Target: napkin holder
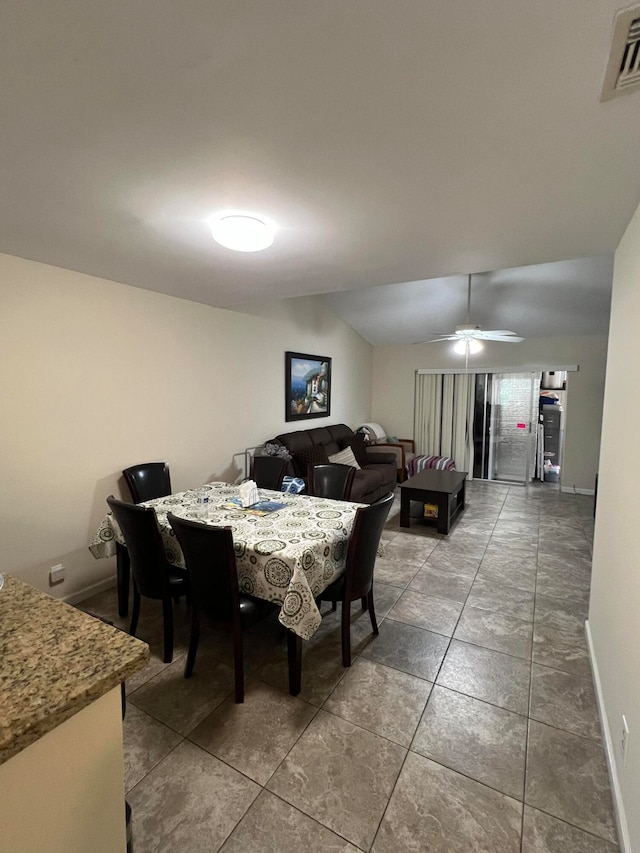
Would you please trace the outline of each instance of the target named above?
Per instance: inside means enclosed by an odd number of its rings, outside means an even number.
[[[246,508],[251,506],[259,501],[258,488],[254,480],[249,480],[240,484],[239,489],[239,499],[242,507]]]

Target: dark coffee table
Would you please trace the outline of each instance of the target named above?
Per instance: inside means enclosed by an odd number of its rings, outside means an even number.
[[[411,518],[410,511],[411,500],[423,503],[434,503],[438,508],[438,517],[432,521],[437,523],[437,532],[445,535],[449,533],[452,518],[459,512],[463,511],[465,507],[465,483],[468,472],[431,469],[426,469],[400,484],[401,496],[400,527],[409,527]]]

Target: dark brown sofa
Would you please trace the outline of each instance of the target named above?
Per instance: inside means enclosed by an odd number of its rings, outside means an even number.
[[[306,477],[309,453],[318,445],[323,445],[327,455],[333,455],[346,447],[355,436],[355,432],[343,423],[330,426],[290,432],[279,435],[271,442],[283,445],[288,449],[292,456],[287,473],[293,476]],[[350,499],[355,502],[372,503],[394,489],[396,484],[396,456],[392,453],[369,453],[363,447],[353,451],[362,467],[356,470]]]

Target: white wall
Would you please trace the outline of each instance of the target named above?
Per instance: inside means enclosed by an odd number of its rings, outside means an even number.
[[[640,482],[640,446],[638,426],[640,422],[640,339],[638,335],[638,319],[640,315],[640,207],[631,222],[615,256],[612,309],[606,383],[589,623],[593,645],[593,654],[600,677],[602,696],[612,738],[615,771],[628,826],[631,851],[640,851],[640,531],[637,496]],[[621,755],[622,714],[627,718],[631,733],[625,767]]]
[[[120,490],[122,469],[139,461],[168,460],[174,488],[179,491],[212,479],[234,480],[240,473],[233,455],[286,430],[342,422],[355,426],[370,418],[371,347],[317,298],[270,302],[249,314],[222,310],[10,256],[0,254],[0,436],[0,514],[2,533],[0,568],[48,591],[48,567],[61,561],[67,569],[67,581],[49,591],[65,597],[114,573],[113,561],[95,561],[86,548],[106,510],[105,497]],[[284,352],[288,349],[333,357],[332,416],[288,425],[284,418]]]
[[[569,376],[564,464],[562,474],[563,488],[593,489],[598,463],[607,342],[606,336],[569,338],[531,339],[518,344],[486,344],[483,352],[473,357],[472,368],[507,367],[516,371],[524,365],[539,364],[554,366],[578,363],[580,371]],[[464,360],[452,353],[450,343],[402,346],[375,346],[373,352],[372,418],[392,434],[402,437],[413,437],[413,411],[415,371],[419,369],[447,369],[463,367]]]

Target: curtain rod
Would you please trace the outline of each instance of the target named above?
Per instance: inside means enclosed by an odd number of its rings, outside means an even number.
[[[415,373],[419,375],[428,374],[466,374],[489,373],[511,374],[518,373],[551,372],[579,372],[581,366],[577,365],[535,365],[528,364],[515,367],[499,367],[479,365],[475,368],[466,370],[463,368],[448,368],[416,369]]]

